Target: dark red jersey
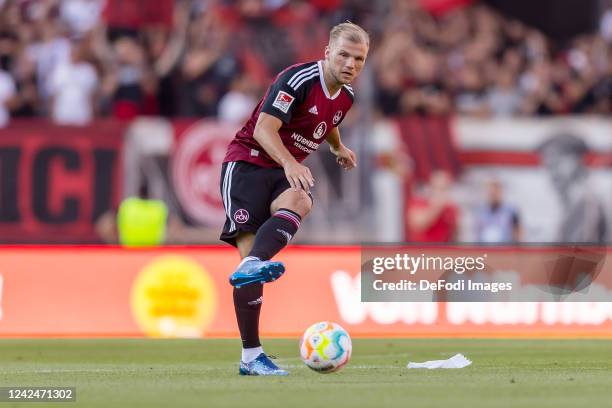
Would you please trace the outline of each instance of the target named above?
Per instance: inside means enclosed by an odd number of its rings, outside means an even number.
[[[354,99],[354,93],[350,85],[343,85],[335,95],[330,95],[324,83],[322,61],[293,65],[280,73],[275,79],[245,125],[237,133],[228,148],[224,162],[239,161],[246,161],[262,167],[280,167],[264,150],[253,137],[255,128],[260,112],[264,112],[280,119],[283,123],[279,130],[280,137],[284,145],[298,162],[302,162],[308,155],[316,150],[332,129],[340,124],[351,107]]]

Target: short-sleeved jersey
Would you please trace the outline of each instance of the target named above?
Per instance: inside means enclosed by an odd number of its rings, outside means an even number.
[[[354,92],[350,85],[343,85],[335,95],[330,95],[324,82],[322,61],[292,65],[279,74],[272,83],[246,123],[238,132],[228,147],[224,162],[237,161],[246,161],[265,168],[280,167],[265,151],[253,137],[255,127],[260,113],[264,112],[278,118],[283,122],[279,130],[280,137],[284,145],[298,162],[302,162],[308,155],[316,150],[332,129],[340,124],[353,104]]]

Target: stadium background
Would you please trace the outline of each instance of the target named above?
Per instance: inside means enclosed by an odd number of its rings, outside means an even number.
[[[348,19],[364,26],[372,35],[371,51],[365,70],[356,85],[357,102],[341,129],[344,142],[358,153],[360,167],[354,172],[343,174],[326,150],[307,159],[317,182],[314,195],[316,205],[294,241],[297,246],[280,254],[291,273],[268,290],[262,330],[265,335],[295,336],[315,320],[338,320],[355,336],[475,335],[484,336],[612,336],[612,306],[608,303],[493,305],[360,303],[358,282],[361,242],[494,243],[515,251],[520,243],[609,243],[612,239],[612,11],[610,1],[556,2],[428,0],[414,1],[238,1],[0,0],[0,243],[0,336],[165,336],[172,337],[235,336],[233,309],[225,280],[239,259],[231,249],[218,245],[217,237],[224,214],[218,190],[219,167],[227,144],[277,72],[291,63],[321,58],[330,25]],[[124,250],[116,244],[115,213],[122,199],[136,195],[143,183],[170,208],[166,248]],[[548,140],[561,140],[585,171],[559,192],[542,160],[542,146]],[[518,215],[513,239],[483,233],[482,210],[494,182],[503,189],[503,201]],[[444,205],[434,230],[420,231],[410,217],[442,201]],[[296,293],[317,292],[317,302],[305,299],[290,303]]]

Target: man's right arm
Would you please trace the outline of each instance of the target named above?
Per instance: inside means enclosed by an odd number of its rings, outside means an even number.
[[[295,159],[284,145],[279,134],[279,130],[282,125],[282,121],[278,118],[264,112],[260,112],[254,131],[253,137],[269,156],[284,169],[288,181],[291,187],[295,190],[302,189],[309,193],[310,187],[314,186],[314,180],[310,171],[307,167],[299,163]]]

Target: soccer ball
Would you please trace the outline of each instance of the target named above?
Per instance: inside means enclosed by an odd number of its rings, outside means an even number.
[[[330,373],[338,370],[347,364],[350,358],[352,349],[352,344],[349,334],[337,323],[324,321],[311,325],[305,332],[300,342],[300,351],[302,360],[309,368],[320,373]]]

